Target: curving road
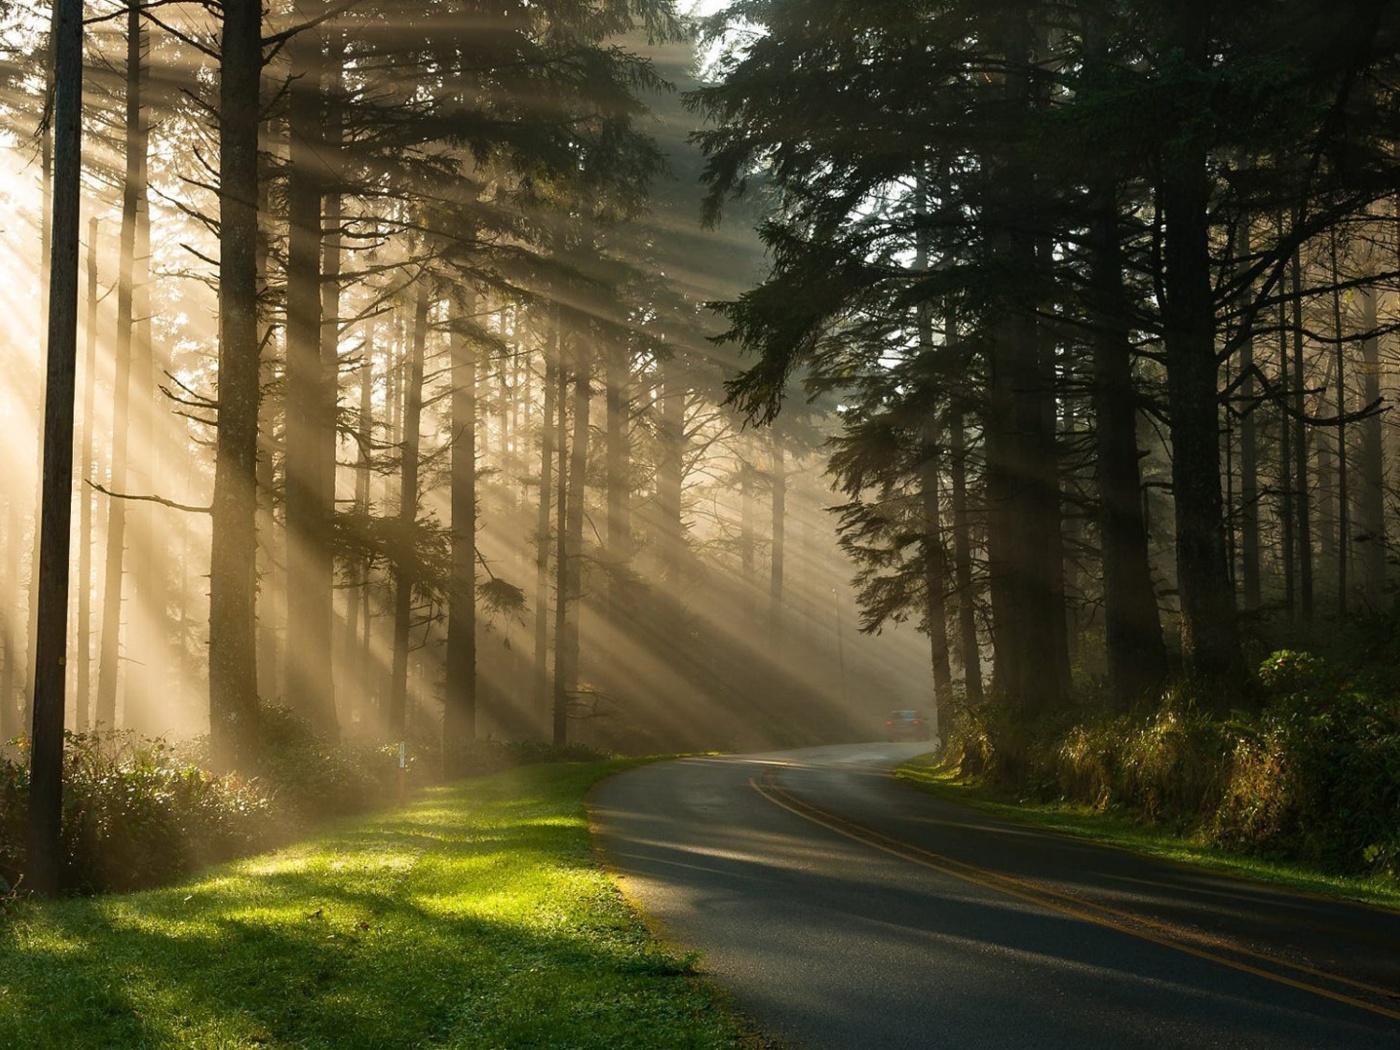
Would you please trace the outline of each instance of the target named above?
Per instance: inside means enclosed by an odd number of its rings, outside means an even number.
[[[623,890],[669,943],[702,953],[702,969],[730,991],[735,1003],[771,1037],[810,1050],[1151,1047],[1400,1048],[1400,914],[1309,897],[1156,861],[997,820],[896,783],[886,771],[928,745],[870,744],[746,756],[685,759],[642,767],[599,784],[589,799],[597,843]]]

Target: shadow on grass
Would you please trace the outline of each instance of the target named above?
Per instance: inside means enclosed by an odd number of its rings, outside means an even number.
[[[322,1047],[331,1048],[566,1045],[579,1047],[735,1045],[726,1023],[697,1023],[711,1002],[683,978],[681,966],[659,951],[592,864],[579,796],[605,768],[524,770],[435,792],[406,811],[338,827],[311,843],[223,867],[182,887],[138,895],[27,906],[0,928],[0,1047]]]

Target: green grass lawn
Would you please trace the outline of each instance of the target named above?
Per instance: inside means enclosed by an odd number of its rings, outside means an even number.
[[[924,756],[898,767],[894,776],[920,788],[1012,821],[1218,872],[1289,887],[1296,890],[1392,908],[1400,910],[1400,887],[1390,882],[1333,876],[1303,866],[1226,852],[1190,836],[1184,837],[1166,828],[1150,826],[1118,814],[1096,812],[1088,807],[1066,803],[1039,803],[1005,798],[975,781],[960,778],[933,756]]]
[[[658,947],[594,861],[581,799],[590,784],[627,763],[535,765],[431,791],[407,808],[335,825],[301,845],[220,867],[178,887],[133,895],[22,904],[0,920],[0,1049],[173,1048],[505,1048],[707,1048],[747,1046],[741,1025],[713,990],[687,973],[687,964]]]

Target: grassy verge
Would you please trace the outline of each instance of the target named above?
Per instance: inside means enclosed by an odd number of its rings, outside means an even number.
[[[408,808],[339,824],[293,848],[226,865],[176,887],[136,894],[19,905],[0,917],[0,1047],[64,1050],[87,1048],[396,1048],[713,1048],[746,1046],[739,1023],[681,961],[657,947],[593,860],[581,797],[593,782],[627,763],[596,762],[531,766],[434,790]]]
[[[1305,867],[1231,853],[1160,827],[1146,825],[1121,814],[1097,812],[1085,806],[1068,803],[1040,803],[1009,798],[976,779],[961,777],[933,756],[923,756],[899,767],[894,776],[919,788],[999,817],[1040,828],[1209,870],[1278,885],[1297,890],[1400,910],[1400,887],[1388,882],[1328,875]]]

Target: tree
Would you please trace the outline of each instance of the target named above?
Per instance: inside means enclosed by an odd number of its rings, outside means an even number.
[[[55,0],[53,40],[53,111],[54,173],[45,402],[43,489],[37,623],[29,805],[29,880],[34,892],[51,896],[59,889],[64,707],[65,697],[74,407],[79,269],[79,212],[81,165],[82,57],[82,6],[79,0]]]
[[[219,196],[220,214],[218,422],[211,539],[209,665],[211,750],[217,767],[232,768],[245,759],[255,737],[258,715],[254,618],[255,594],[257,420],[260,394],[257,267],[259,86],[262,67],[261,0],[226,0],[221,28],[219,118]]]
[[[319,731],[333,738],[337,732],[331,640],[334,561],[330,542],[335,490],[337,339],[323,337],[323,328],[336,328],[336,316],[323,317],[323,256],[339,249],[323,235],[323,211],[333,187],[325,128],[329,112],[323,84],[325,62],[322,43],[313,30],[304,29],[291,38],[292,68],[288,107],[289,159],[287,177],[288,225],[286,303],[286,485],[285,508],[288,574],[293,583],[287,590],[287,688],[291,704]],[[324,288],[334,288],[334,277],[328,274]]]

